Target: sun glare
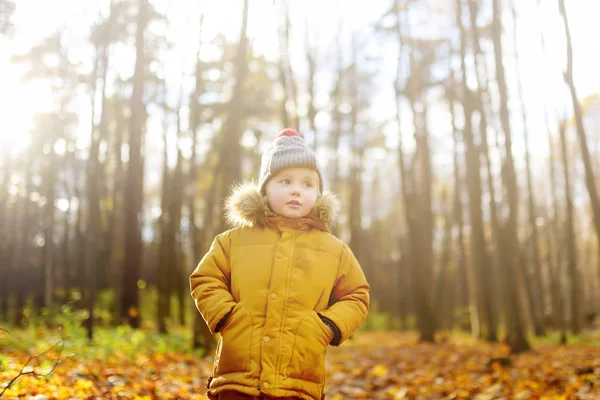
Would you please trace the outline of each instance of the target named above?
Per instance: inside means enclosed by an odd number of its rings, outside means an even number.
[[[32,120],[35,113],[49,110],[53,101],[51,92],[43,82],[27,83],[21,81],[23,70],[20,66],[12,64],[5,55],[0,60],[0,116],[0,147],[10,146],[13,154],[20,152],[28,146],[30,137],[29,133],[32,126]]]
[[[50,110],[53,106],[52,92],[45,82],[23,82],[20,78],[24,72],[24,67],[11,62],[11,42],[22,42],[26,37],[28,45],[41,41],[45,33],[40,33],[36,29],[41,22],[31,16],[36,13],[33,8],[27,9],[25,1],[15,24],[15,38],[0,37],[0,147],[11,146],[12,153],[20,152],[28,146],[33,117],[36,113]],[[218,31],[228,34],[231,40],[235,40],[242,11],[235,7],[239,2],[232,0],[223,0],[227,7],[221,3],[204,2],[204,9],[190,9],[188,2],[169,2],[165,0],[154,0],[162,11],[168,10],[172,20],[170,37],[180,48],[181,56],[174,59],[186,59],[194,56],[195,52],[188,50],[196,45],[197,35],[189,32],[190,22],[203,11],[205,15],[203,39],[207,40]],[[594,19],[600,10],[600,1],[574,2],[570,5],[569,16],[572,29],[575,58],[576,83],[581,98],[600,91],[597,72],[600,61],[600,44],[596,39],[598,31]],[[562,81],[558,78],[555,85],[559,90],[536,77],[541,76],[537,60],[540,58],[538,25],[534,24],[530,30],[522,30],[522,72],[525,79],[525,95],[529,104],[534,104],[531,115],[543,115],[541,109],[534,106],[550,99],[559,99],[562,106]],[[278,49],[277,20],[281,10],[270,3],[257,2],[251,4],[248,33],[252,36],[255,50],[269,57],[276,57]],[[362,18],[367,19],[362,2],[350,2],[348,7],[342,9],[339,1],[329,2],[308,1],[309,8],[330,7],[325,11],[310,16],[310,29],[314,41],[317,34],[326,42],[336,33],[337,23],[328,23],[322,19],[337,12],[344,14],[347,24],[358,24]],[[562,33],[556,9],[548,5],[542,9],[542,19],[552,24],[547,27],[547,62],[553,62],[564,57],[564,48],[555,36]],[[521,8],[521,27],[527,26],[541,15],[536,5]],[[296,26],[303,27],[306,18],[301,7],[292,6],[290,10]],[[303,55],[292,55],[295,70],[299,75],[305,72]],[[291,44],[303,51],[303,38]],[[56,8],[56,15],[50,16],[49,20],[57,19],[62,9]],[[172,75],[181,76],[181,67],[172,70]],[[326,115],[318,114],[320,121],[326,124]],[[388,100],[373,98],[374,103]],[[392,57],[384,62],[394,63]],[[78,2],[79,7],[86,8],[82,3]],[[556,79],[557,70],[551,78]]]

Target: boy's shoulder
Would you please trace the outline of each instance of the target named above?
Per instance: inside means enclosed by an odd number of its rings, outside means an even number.
[[[345,245],[345,242],[344,242],[336,236],[330,232],[316,229],[313,229],[307,233],[310,237],[314,237],[319,239],[320,240],[326,240],[326,241],[340,245]]]
[[[321,250],[329,253],[337,257],[341,256],[341,255],[347,246],[345,242],[333,234],[329,232],[317,230],[313,230],[309,232],[309,239],[311,243],[312,243]]]

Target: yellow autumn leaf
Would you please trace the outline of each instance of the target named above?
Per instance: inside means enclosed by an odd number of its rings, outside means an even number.
[[[389,369],[385,366],[381,364],[377,364],[372,368],[371,372],[374,376],[381,377],[385,376],[389,373]]]
[[[94,385],[92,381],[85,379],[77,379],[76,383],[75,384],[75,389],[78,390],[84,390],[89,389]]]

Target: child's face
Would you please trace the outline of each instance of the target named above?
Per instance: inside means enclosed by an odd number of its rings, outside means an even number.
[[[267,196],[271,209],[277,214],[289,218],[300,218],[308,215],[314,206],[318,196],[319,178],[317,172],[311,169],[305,168],[286,168],[271,178],[266,187]]]

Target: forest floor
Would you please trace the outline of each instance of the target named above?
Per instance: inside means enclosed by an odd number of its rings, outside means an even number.
[[[440,335],[436,344],[417,343],[417,335],[413,333],[383,332],[360,332],[339,348],[330,348],[326,361],[328,373],[326,389],[327,399],[478,399],[600,399],[600,347],[581,343],[562,345],[540,342],[534,343],[532,351],[517,355],[510,355],[505,345],[480,342],[460,335]],[[212,354],[202,355],[181,350],[184,342],[176,345],[140,331],[124,330],[109,342],[101,337],[98,345],[91,347],[76,345],[68,339],[55,340],[48,334],[42,335],[34,345],[29,337],[27,343],[19,343],[18,332],[0,332],[0,391],[2,399],[175,399],[205,399],[205,384],[212,365]],[[6,391],[11,380],[18,376]]]

